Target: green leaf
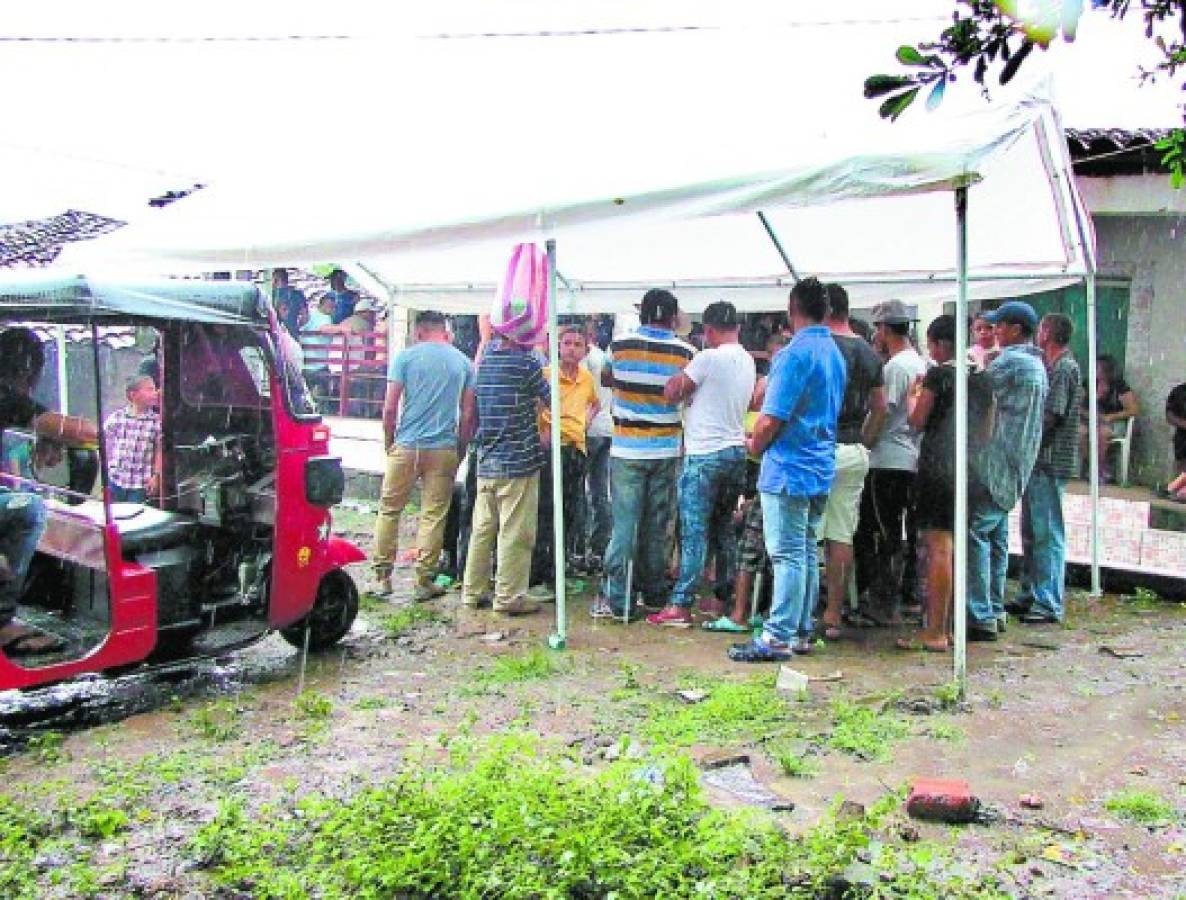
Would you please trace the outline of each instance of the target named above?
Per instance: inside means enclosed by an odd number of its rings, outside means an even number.
[[[914,78],[909,76],[896,76],[880,74],[868,77],[864,83],[864,95],[866,99],[872,99],[914,84]]]
[[[1005,85],[1013,78],[1034,47],[1034,42],[1027,39],[1016,52],[1009,57],[1002,69],[999,81],[1001,85]]]
[[[914,47],[909,45],[902,45],[897,49],[896,56],[898,61],[904,65],[913,66],[919,66],[926,65],[927,61],[920,51]]]
[[[926,103],[926,108],[932,111],[938,108],[943,99],[947,82],[945,78],[942,78],[935,83],[928,96]]]
[[[892,121],[896,120],[901,113],[907,109],[916,98],[921,87],[915,87],[910,90],[894,96],[885,101],[879,108],[879,115],[883,118],[888,118]]]

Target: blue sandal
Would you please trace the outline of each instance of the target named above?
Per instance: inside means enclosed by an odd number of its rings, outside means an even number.
[[[754,638],[749,644],[736,644],[729,648],[728,656],[731,661],[751,663],[770,662],[783,662],[793,659],[793,654],[790,647],[775,647],[758,638]]]

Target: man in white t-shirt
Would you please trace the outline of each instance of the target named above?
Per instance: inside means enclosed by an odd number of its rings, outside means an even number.
[[[680,549],[680,573],[669,605],[646,619],[651,624],[673,627],[689,627],[692,623],[691,607],[705,562],[709,530],[716,529],[724,546],[716,565],[728,569],[733,557],[732,517],[745,480],[745,415],[753,395],[756,378],[754,359],[739,341],[739,319],[735,307],[725,300],[708,305],[703,316],[706,349],[693,358],[683,371],[669,378],[663,393],[667,402],[687,402],[684,418],[685,456],[679,482]],[[729,572],[717,571],[718,581],[729,582]]]
[[[888,300],[876,307],[872,316],[876,329],[875,343],[887,359],[882,373],[886,397],[886,420],[879,437],[871,450],[855,539],[857,588],[862,594],[863,612],[874,620],[886,624],[898,623],[903,598],[915,606],[916,541],[911,498],[922,436],[907,422],[907,398],[916,380],[926,373],[926,363],[910,342],[909,331],[913,317],[901,300]],[[903,529],[907,538],[903,547]]]
[[[602,373],[607,364],[607,354],[596,342],[598,334],[595,317],[586,324],[586,333],[589,350],[582,364],[592,373],[597,390],[599,410],[589,425],[587,433],[587,464],[585,502],[579,510],[575,551],[588,572],[600,571],[612,528],[609,493],[609,471],[610,451],[614,425],[612,415],[613,390],[602,383]]]

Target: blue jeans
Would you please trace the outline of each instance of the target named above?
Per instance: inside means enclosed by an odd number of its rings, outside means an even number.
[[[1065,481],[1035,467],[1022,497],[1021,529],[1024,555],[1022,597],[1029,600],[1032,611],[1062,620],[1064,612],[1066,546],[1062,504]]]
[[[967,580],[966,585],[969,626],[995,626],[996,619],[1004,614],[1004,591],[1008,562],[1008,511],[999,507],[982,491],[972,490],[969,497]]]
[[[714,453],[686,456],[679,480],[680,562],[679,576],[672,598],[672,604],[686,608],[692,605],[706,558],[709,530],[713,533],[717,569],[716,581],[727,585],[734,558],[736,540],[732,519],[739,495],[744,488],[745,468],[745,450],[741,447],[729,447]]]
[[[604,566],[603,593],[612,608],[620,614],[626,606],[628,564],[633,559],[633,590],[642,592],[649,601],[666,601],[666,565],[670,549],[669,530],[675,511],[675,488],[679,462],[677,458],[636,460],[610,458],[611,488],[614,508],[612,532]]]
[[[574,552],[579,556],[584,556],[588,550],[603,559],[610,538],[612,523],[610,507],[609,486],[610,437],[587,436],[587,457],[586,490],[580,506],[575,537]]]
[[[41,498],[31,493],[0,490],[0,555],[4,556],[10,571],[10,578],[0,579],[0,627],[7,624],[15,614],[30,562],[46,524],[46,510]]]
[[[813,616],[819,593],[817,543],[820,522],[826,503],[826,494],[809,498],[762,492],[761,499],[766,547],[773,569],[773,591],[770,614],[764,626],[763,639],[769,643],[789,644],[810,639],[813,633]]]
[[[144,504],[146,500],[146,489],[142,488],[129,488],[123,487],[112,482],[110,486],[111,492],[112,502],[119,502],[140,504]]]

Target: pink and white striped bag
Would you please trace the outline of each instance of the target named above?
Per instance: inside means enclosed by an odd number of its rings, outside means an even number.
[[[548,277],[546,253],[534,244],[522,243],[516,245],[496,295],[490,317],[491,328],[500,336],[530,347],[546,340],[548,308]]]

